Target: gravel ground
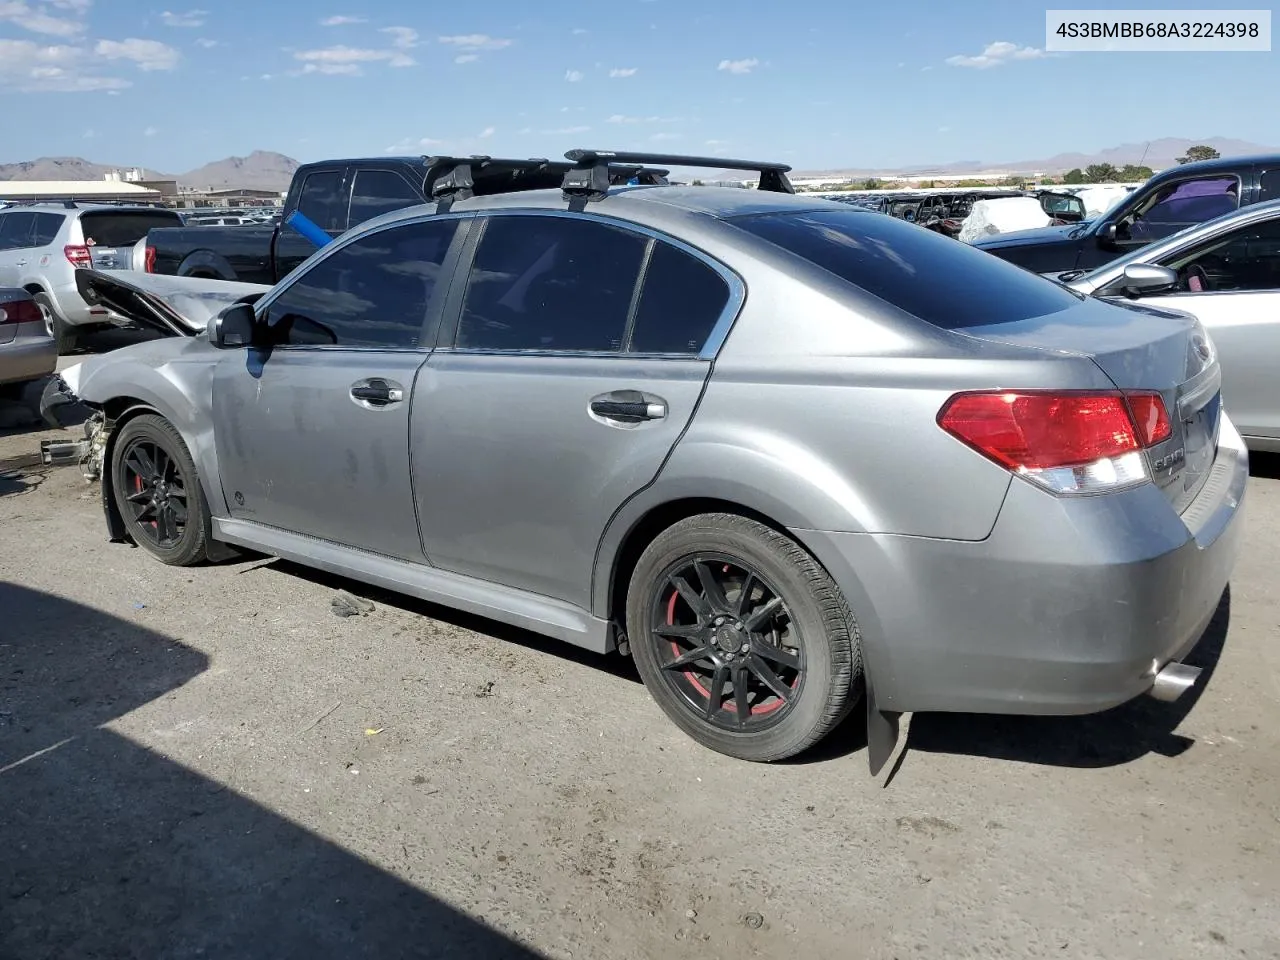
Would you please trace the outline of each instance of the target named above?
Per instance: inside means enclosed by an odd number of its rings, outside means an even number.
[[[136,549],[105,543],[99,500],[75,469],[38,466],[39,429],[22,429],[10,408],[0,445],[0,958],[324,958],[328,957],[775,958],[1269,958],[1280,957],[1280,650],[1276,649],[1280,464],[1259,458],[1250,492],[1247,544],[1228,600],[1195,657],[1211,676],[1195,700],[1170,706],[1146,699],[1094,718],[1030,720],[922,715],[903,719],[906,748],[891,779],[868,776],[862,723],[849,721],[815,757],[776,766],[749,765],[710,753],[683,737],[658,713],[626,660],[589,655],[513,630],[264,559],[186,571],[161,566]],[[329,601],[343,587],[374,601],[368,616],[336,618]]]

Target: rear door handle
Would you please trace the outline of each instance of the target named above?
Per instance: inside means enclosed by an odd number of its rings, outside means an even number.
[[[372,378],[365,380],[359,381],[351,386],[350,395],[355,401],[374,406],[384,406],[400,402],[404,399],[403,389],[400,385],[381,378]]]
[[[667,411],[665,404],[658,402],[634,401],[625,401],[598,399],[591,402],[590,408],[593,413],[604,418],[636,420],[655,420],[665,418]]]

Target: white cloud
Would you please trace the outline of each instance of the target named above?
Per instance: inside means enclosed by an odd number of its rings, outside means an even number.
[[[118,90],[130,87],[132,82],[122,78],[97,75],[93,69],[95,59],[91,50],[83,47],[64,45],[45,46],[26,40],[0,39],[0,89],[13,89],[22,92],[81,92]]]
[[[260,76],[260,80],[265,81],[269,81],[273,79],[273,75],[269,73],[265,73]]]
[[[158,132],[156,128],[152,126],[147,126],[143,132],[143,136],[148,138],[156,136]]]
[[[357,16],[338,15],[334,15],[321,20],[319,25],[328,27],[352,24],[358,24],[367,22],[366,18]]]
[[[1046,57],[1045,51],[1038,48],[1017,45],[1006,41],[998,41],[987,45],[979,55],[973,56],[956,55],[946,59],[947,65],[979,69],[990,69],[1015,60],[1028,60]]]
[[[87,129],[83,134],[83,139],[93,139],[96,135],[94,129]]]
[[[584,78],[584,74],[580,71],[574,70],[567,70],[564,79],[569,82],[579,82]]]
[[[391,36],[393,46],[400,49],[409,49],[417,46],[419,35],[417,31],[411,28],[400,26],[383,27],[380,31]]]
[[[78,14],[84,14],[92,5],[92,0],[49,0],[52,6],[57,8],[70,10]]]
[[[85,24],[77,20],[70,20],[51,16],[41,10],[37,11],[21,0],[0,0],[0,22],[8,22],[34,33],[65,38],[76,37],[85,31]],[[77,14],[84,10],[75,10]]]
[[[495,38],[485,34],[471,34],[467,35],[441,36],[437,38],[439,42],[465,51],[488,50],[496,50],[508,47],[514,42],[509,39]]]
[[[384,50],[337,45],[330,47],[294,52],[294,58],[304,63],[302,74],[340,75],[353,76],[362,74],[360,63],[386,62],[390,67],[405,67],[415,65],[415,60],[398,50]]]
[[[575,28],[570,32],[574,35],[580,36],[588,33],[589,31],[584,28]]]
[[[487,127],[478,135],[480,139],[487,139],[492,137],[496,132],[496,130],[493,126]]]
[[[458,64],[463,64],[477,61],[479,58],[478,54],[461,54],[455,57],[454,62]]]
[[[206,38],[200,38],[195,41],[196,45],[206,49],[210,49],[219,46],[219,41]]]
[[[638,68],[614,68],[609,71],[609,76],[612,78],[622,78],[634,76],[638,72]]]
[[[208,15],[208,11],[202,10],[191,10],[184,13],[165,11],[160,15],[164,24],[169,27],[192,28],[203,26]]]
[[[733,60],[726,59],[719,62],[717,69],[720,71],[726,71],[735,74],[746,74],[759,65],[758,59],[752,58],[747,59]]]
[[[678,123],[683,119],[679,117],[648,116],[646,117],[632,116],[619,114],[615,114],[607,118],[606,122],[616,124],[665,123]]]
[[[108,60],[126,60],[132,62],[142,71],[171,70],[175,68],[180,57],[179,52],[174,48],[158,41],[133,38],[127,38],[122,41],[99,40],[95,46],[94,51],[97,55]]]
[[[938,133],[945,133],[949,132],[951,128],[948,126],[942,126],[938,128]]]
[[[585,125],[578,125],[552,129],[548,129],[537,131],[541,135],[553,136],[556,135],[567,135],[588,132],[591,128]],[[527,133],[532,132],[526,128],[523,132]]]
[[[679,139],[680,135],[675,133],[661,132],[655,134],[650,137],[650,140],[657,142]]]

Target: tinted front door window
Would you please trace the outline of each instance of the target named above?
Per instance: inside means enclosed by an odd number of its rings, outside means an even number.
[[[457,227],[457,220],[435,220],[392,227],[363,237],[330,254],[292,282],[268,310],[268,320],[273,329],[275,341],[283,344],[394,349],[424,349],[434,344],[423,342],[425,316],[446,254]]]
[[[1181,290],[1191,292],[1280,290],[1280,218],[1268,222],[1247,226],[1200,246],[1169,261],[1167,265],[1178,270]]]
[[[1186,181],[1163,188],[1140,206],[1136,212],[1119,225],[1118,239],[1144,242],[1167,237],[1189,226],[1211,220],[1238,208],[1240,186],[1237,177],[1229,176]]]
[[[344,218],[346,211],[342,191],[343,173],[339,170],[319,171],[308,174],[304,182],[298,204],[299,212],[323,229],[333,231],[342,231],[347,227]]]
[[[462,349],[609,352],[621,351],[647,239],[637,234],[593,221],[551,216],[491,216],[485,226],[470,273],[456,345]]]

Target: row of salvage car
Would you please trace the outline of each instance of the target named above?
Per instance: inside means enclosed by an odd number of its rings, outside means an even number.
[[[1046,278],[894,217],[793,193],[782,164],[739,162],[762,173],[758,191],[627,184],[633,165],[693,165],[699,158],[571,151],[568,164],[507,160],[487,188],[481,163],[434,195],[439,202],[389,213],[351,228],[273,286],[88,269],[76,275],[84,298],[168,337],[84,361],[50,382],[43,407],[53,421],[63,403],[90,409],[84,442],[45,444],[47,462],[78,458],[100,483],[111,538],[137,542],[162,562],[188,565],[250,548],[504,621],[601,652],[629,653],[662,711],[703,746],[749,760],[781,760],[814,745],[863,699],[873,772],[889,757],[902,711],[1089,714],[1144,694],[1173,700],[1197,678],[1183,661],[1214,613],[1236,559],[1249,460],[1245,441],[1266,450],[1280,443],[1273,389],[1247,380],[1275,350],[1275,323],[1235,323],[1234,310],[1273,276],[1280,203],[1257,204],[1086,273]],[[1204,321],[1175,308],[1195,302]]]

